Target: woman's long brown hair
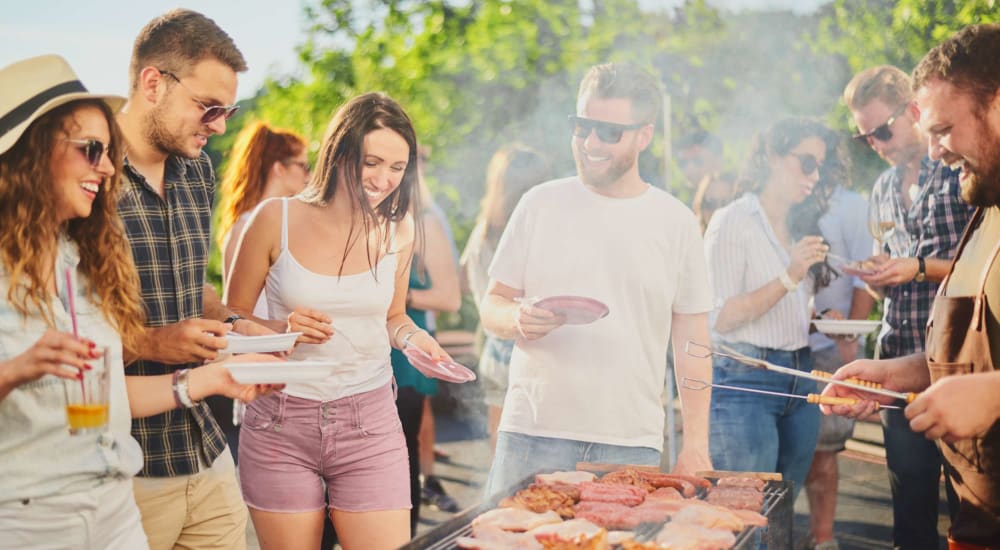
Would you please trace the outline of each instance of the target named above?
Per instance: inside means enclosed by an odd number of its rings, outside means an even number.
[[[298,155],[306,148],[305,140],[299,135],[285,129],[275,129],[261,121],[255,121],[243,129],[237,137],[221,183],[220,221],[217,228],[217,242],[221,248],[225,237],[240,216],[254,209],[262,200],[270,169],[276,162],[285,161]]]
[[[51,327],[55,325],[49,292],[52,262],[56,255],[59,236],[63,232],[78,245],[80,258],[79,271],[86,277],[86,284],[80,290],[98,304],[109,323],[119,331],[126,350],[135,350],[143,332],[143,312],[140,299],[138,275],[117,209],[122,169],[122,135],[111,110],[103,101],[81,100],[57,107],[34,122],[9,151],[0,156],[0,260],[11,281],[6,298],[13,308],[25,317],[37,312]],[[114,175],[103,180],[90,216],[71,220],[61,224],[57,221],[55,192],[52,171],[52,153],[75,121],[73,115],[84,106],[99,108],[107,121],[110,132],[109,157],[115,169]]]
[[[422,215],[417,177],[417,138],[411,120],[400,105],[386,94],[379,92],[371,92],[353,98],[341,106],[330,121],[321,145],[316,167],[308,184],[299,197],[306,204],[327,205],[337,193],[346,193],[361,215],[361,233],[368,237],[374,230],[379,247],[387,246],[391,239],[390,224],[403,220],[412,209],[414,220]],[[362,170],[364,139],[367,134],[377,129],[389,129],[400,135],[409,147],[409,157],[400,185],[374,209],[365,197],[362,180]],[[355,237],[356,229],[352,220],[341,265],[341,271]],[[422,225],[416,222],[414,253],[418,255],[422,246]],[[368,262],[372,273],[376,274],[375,261],[368,247]]]

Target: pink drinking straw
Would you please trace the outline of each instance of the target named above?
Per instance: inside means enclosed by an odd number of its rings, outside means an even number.
[[[74,337],[79,338],[77,319],[75,309],[75,299],[72,278],[72,272],[71,268],[66,268],[65,273],[66,289],[68,300],[69,311],[71,319]],[[86,386],[82,377],[80,378],[81,390],[82,400],[85,405],[87,401],[86,396]]]

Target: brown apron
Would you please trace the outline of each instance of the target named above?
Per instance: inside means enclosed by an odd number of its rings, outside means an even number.
[[[960,441],[954,444],[938,441],[945,461],[944,467],[959,497],[959,509],[950,531],[950,538],[973,547],[1000,548],[1000,420],[993,424],[984,437]],[[994,371],[987,330],[987,299],[984,290],[990,268],[1000,252],[999,241],[990,256],[983,262],[977,294],[973,296],[944,296],[951,273],[942,282],[932,307],[926,338],[926,352],[931,383],[948,376]],[[983,214],[981,209],[976,212],[961,241],[956,256],[956,262]]]

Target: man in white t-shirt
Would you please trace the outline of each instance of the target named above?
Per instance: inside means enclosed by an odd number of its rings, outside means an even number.
[[[707,319],[712,303],[699,226],[692,212],[673,196],[642,181],[637,168],[638,155],[651,143],[662,97],[656,81],[650,74],[624,63],[593,66],[581,82],[573,125],[572,145],[578,176],[543,183],[522,196],[500,241],[490,271],[490,284],[480,309],[484,328],[502,338],[516,339],[494,462],[486,492],[501,492],[534,472],[545,469],[574,469],[577,461],[659,465],[663,441],[663,400],[668,340],[672,335],[678,376],[711,380],[710,361],[684,354],[686,341],[709,342]],[[675,470],[684,474],[711,467],[708,451],[708,408],[710,392],[681,389],[685,441]],[[580,296],[597,300],[608,306],[609,315],[590,324],[565,324],[565,317],[533,305],[535,297]]]

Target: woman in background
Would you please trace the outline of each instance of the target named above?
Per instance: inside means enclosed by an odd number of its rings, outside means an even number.
[[[723,173],[714,173],[706,175],[699,184],[694,197],[692,209],[699,221],[703,233],[707,227],[713,214],[719,209],[729,204],[733,199],[735,194],[736,176],[730,172]]]
[[[248,219],[257,205],[271,197],[290,197],[302,191],[309,179],[310,171],[305,138],[289,130],[274,128],[262,121],[255,121],[246,126],[237,136],[220,185],[220,216],[217,232],[218,244],[223,253],[222,269],[223,281],[227,281],[241,235]],[[267,318],[266,302],[262,293],[254,312],[258,317]]]
[[[293,196],[303,190],[309,178],[309,168],[306,143],[303,137],[289,130],[277,129],[262,121],[254,121],[247,125],[237,136],[220,185],[219,223],[217,227],[217,242],[222,253],[222,274],[223,286],[227,284],[237,247],[245,225],[258,204],[269,198]],[[239,432],[233,427],[241,424],[245,408],[243,403],[213,396],[208,401],[215,417],[225,432],[236,463],[238,464]],[[254,308],[254,315],[260,318],[268,318],[266,298],[262,291]]]
[[[460,261],[463,274],[477,306],[485,295],[489,280],[488,269],[498,242],[515,207],[523,194],[534,186],[550,179],[552,175],[548,160],[538,152],[522,144],[514,143],[502,147],[493,155],[487,167],[484,197],[481,202],[476,224],[468,240]],[[495,451],[497,431],[508,383],[510,357],[514,344],[513,340],[501,340],[480,330],[481,352],[478,368],[484,390],[484,399],[488,407],[488,424],[491,446],[491,452]]]
[[[826,210],[829,193],[819,183],[820,169],[836,171],[843,156],[838,136],[820,123],[804,119],[783,119],[756,137],[740,183],[741,197],[714,214],[705,234],[705,249],[717,308],[709,315],[714,346],[725,345],[748,356],[807,372],[813,368],[809,345],[810,300],[815,291],[827,285],[834,275],[824,258],[828,249],[817,223]],[[819,422],[819,408],[803,400],[716,389],[712,393],[710,424],[710,450],[713,466],[725,470],[777,472],[794,482],[796,494],[803,485],[815,447]],[[713,380],[720,384],[801,395],[816,392],[816,382],[749,366],[726,357],[713,359]]]

